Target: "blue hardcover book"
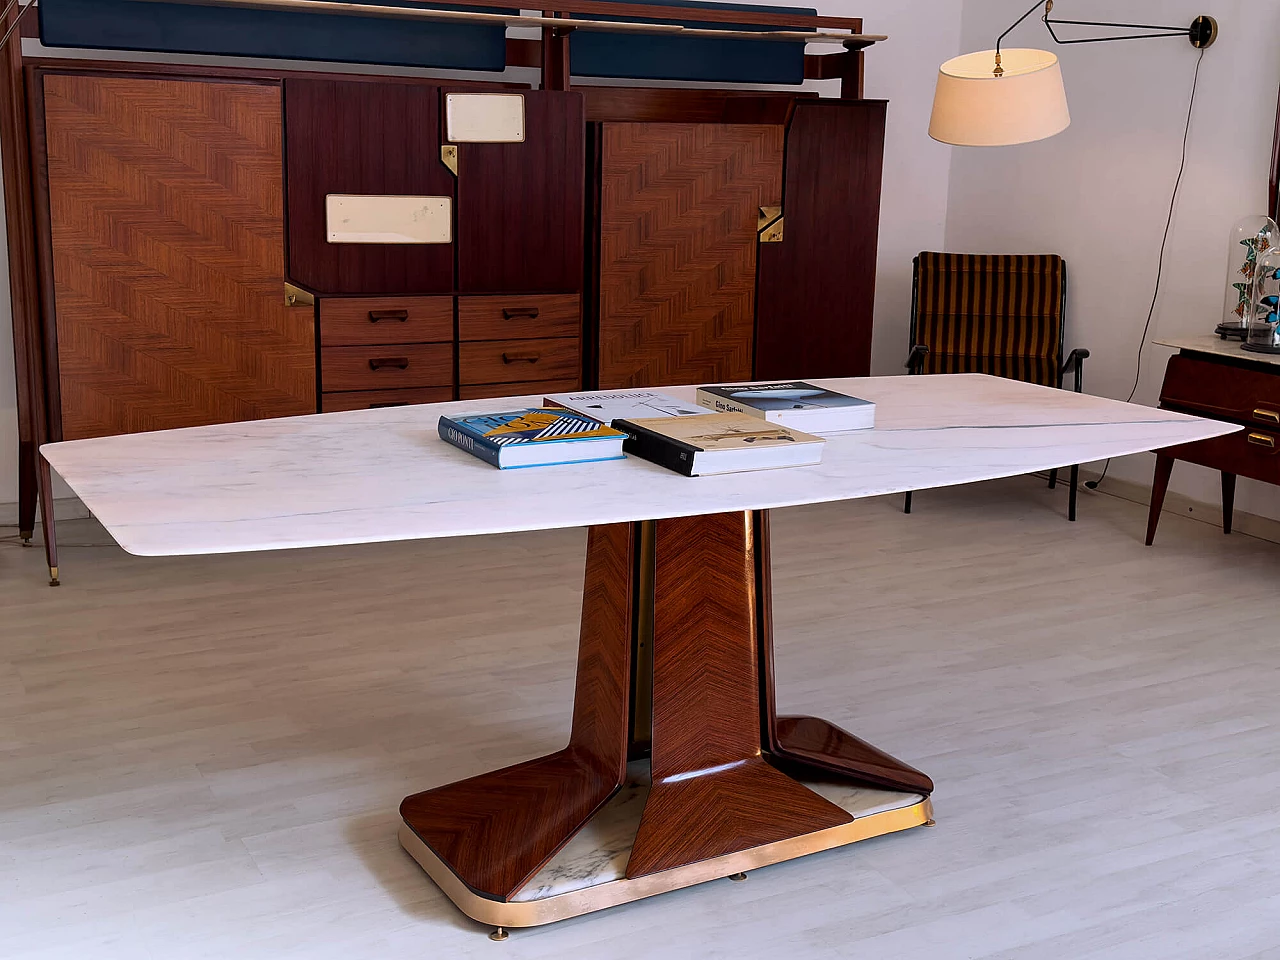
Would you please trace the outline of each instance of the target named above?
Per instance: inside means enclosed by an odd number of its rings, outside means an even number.
[[[597,421],[563,409],[532,408],[517,411],[440,419],[438,429],[441,438],[499,469],[623,459],[622,445],[627,435]]]
[[[874,424],[875,406],[872,402],[826,389],[801,381],[790,381],[734,385],[706,386],[698,388],[696,396],[699,405],[717,412],[743,413],[786,427],[818,434],[872,428]]]

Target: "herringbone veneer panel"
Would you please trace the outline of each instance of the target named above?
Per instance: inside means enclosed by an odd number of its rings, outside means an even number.
[[[599,384],[603,389],[751,378],[759,206],[781,204],[784,127],[773,125],[610,123],[603,125],[601,174]]]
[[[316,412],[314,327],[311,309],[286,308],[283,300],[284,262],[281,99],[278,86],[48,74],[44,86],[62,434],[68,439]]]
[[[652,785],[628,862],[626,877],[636,878],[850,822],[848,813],[769,764],[762,754],[759,654],[756,619],[756,577],[751,514],[735,513],[657,521],[656,548],[652,757]]]

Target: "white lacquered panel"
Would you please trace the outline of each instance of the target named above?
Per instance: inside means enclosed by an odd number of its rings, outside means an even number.
[[[326,197],[326,210],[328,242],[348,244],[447,244],[452,242],[452,200],[448,197],[415,196],[345,195],[331,194]]]
[[[541,395],[353,411],[64,442],[41,448],[49,462],[125,549],[139,555],[207,554],[536,530],[827,502],[974,482],[1114,457],[1231,433],[1241,427],[1161,410],[976,374],[811,381],[878,403],[876,429],[829,436],[820,465],[691,479],[637,458],[502,472],[437,438],[438,418],[539,406]],[[694,402],[693,386],[665,389],[684,401]]]
[[[523,142],[525,138],[524,96],[519,94],[476,93],[446,94],[446,140],[455,143],[500,143]]]

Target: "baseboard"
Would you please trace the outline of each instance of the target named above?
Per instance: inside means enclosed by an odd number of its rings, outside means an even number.
[[[1174,514],[1209,524],[1220,528],[1222,519],[1221,504],[1204,502],[1171,490],[1166,495],[1162,514]],[[1233,532],[1280,544],[1280,521],[1267,517],[1242,511],[1238,508],[1233,511]],[[1146,506],[1150,506],[1151,490],[1148,484],[1108,477],[1096,492]],[[1081,469],[1080,482],[1082,486],[1086,480],[1097,480],[1099,473]]]
[[[85,519],[90,517],[91,513],[78,498],[74,497],[54,499],[54,506],[55,519],[59,521],[66,520]],[[0,503],[0,526],[7,527],[16,527],[18,523],[18,503]],[[40,517],[37,511],[36,520],[36,528],[40,526]]]

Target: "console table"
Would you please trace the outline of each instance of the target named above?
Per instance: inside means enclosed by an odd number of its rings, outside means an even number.
[[[207,554],[590,526],[572,729],[565,750],[411,796],[402,803],[401,843],[465,914],[499,928],[547,923],[875,836],[932,823],[930,777],[821,719],[777,714],[774,701],[768,509],[775,507],[858,498],[1003,477],[1218,437],[1239,429],[1231,425],[982,375],[816,381],[878,403],[876,429],[831,436],[817,466],[690,479],[638,459],[499,472],[436,438],[437,418],[538,403],[537,396],[374,409],[64,442],[43,446],[42,453],[127,551],[144,556]],[[671,390],[691,402],[693,389]]]
[[[1175,459],[1199,464],[1222,472],[1223,533],[1231,533],[1236,477],[1242,476],[1272,484],[1280,484],[1280,356],[1247,352],[1237,342],[1209,335],[1156,341],[1159,345],[1178,348],[1180,352],[1169,360],[1160,397],[1160,408],[1208,417],[1249,428],[1227,435],[1158,450],[1145,544],[1153,543]]]

